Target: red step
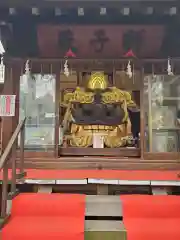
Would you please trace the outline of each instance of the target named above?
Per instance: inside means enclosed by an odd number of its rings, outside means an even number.
[[[169,239],[176,240],[180,240],[180,196],[169,196],[133,195],[125,195],[120,197],[122,202],[123,212],[123,219],[127,233],[127,239],[130,240],[171,240]]]
[[[84,240],[84,229],[85,207],[85,195],[59,194],[41,194],[37,193],[35,194],[21,194],[14,199],[12,207],[12,215],[10,220],[8,224],[3,228],[2,233],[2,240],[39,240],[41,239],[46,240],[57,240],[61,239],[66,240]]]
[[[34,169],[29,169],[25,170],[27,173],[27,179],[39,179],[37,180],[52,179],[58,180],[65,179],[84,179],[88,178],[103,179],[109,179],[130,180],[142,180],[161,181],[159,180],[166,181],[176,181],[180,180],[179,175],[180,171],[164,171],[156,170],[158,171],[144,170],[128,170],[84,170],[60,170]],[[2,172],[0,172],[0,179],[2,179]],[[11,174],[9,170],[9,179]]]

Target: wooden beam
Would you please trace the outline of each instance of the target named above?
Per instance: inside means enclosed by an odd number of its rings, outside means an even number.
[[[38,188],[38,193],[52,193],[52,186],[46,185],[39,185]]]
[[[109,190],[108,185],[104,184],[97,184],[97,195],[108,195]]]
[[[48,0],[37,0],[36,2],[36,6],[43,5],[56,5],[64,3],[64,4],[68,5],[68,3],[76,3],[77,5],[81,3],[81,4],[86,3],[98,3],[96,4],[103,2],[112,4],[116,3],[127,4],[127,1],[129,4],[138,3],[147,3],[151,2],[156,4],[161,3],[177,3],[177,0],[140,0],[103,0],[66,0],[58,0],[54,1]],[[21,0],[1,0],[0,5],[8,5],[10,4],[14,6],[19,5],[27,6],[29,5],[34,6],[34,0],[25,0],[27,1]]]
[[[152,187],[152,194],[155,195],[168,195],[169,189],[166,187]]]

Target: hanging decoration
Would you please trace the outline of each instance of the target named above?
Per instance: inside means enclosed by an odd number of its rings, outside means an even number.
[[[173,76],[174,75],[172,70],[171,61],[170,63],[170,58],[168,58],[167,68],[167,72],[169,76]]]
[[[128,63],[126,73],[129,78],[132,78],[133,75],[131,67],[131,62],[129,60]]]
[[[4,83],[5,79],[5,67],[3,59],[3,55],[1,58],[0,65],[0,83]]]
[[[70,73],[69,74],[68,61],[66,58],[64,65],[64,75],[67,77],[69,77]]]
[[[129,78],[132,78],[133,74],[131,66],[131,63],[129,59],[128,63],[126,73]],[[132,58],[136,57],[132,49],[130,49],[130,51],[129,49],[127,53],[125,53],[124,57]]]
[[[27,60],[25,64],[25,75],[28,76],[30,75],[30,71],[29,60]]]
[[[64,71],[64,73],[66,77],[69,77],[70,73],[69,71],[68,60],[69,57],[72,58],[76,57],[75,53],[70,49],[66,52],[65,56]]]
[[[20,78],[20,83],[22,87],[24,93],[28,94],[29,90],[29,86],[31,82],[30,79],[30,72],[29,61],[28,59],[25,63],[23,73]]]

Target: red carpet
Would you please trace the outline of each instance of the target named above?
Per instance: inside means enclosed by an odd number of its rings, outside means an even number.
[[[59,194],[40,194],[21,194],[14,199],[12,209],[12,216],[8,224],[3,228],[2,233],[2,239],[6,240],[61,240],[59,239],[68,240],[84,240],[84,229],[85,207],[85,195]]]
[[[120,197],[122,202],[123,210],[123,216],[125,227],[127,231],[128,240],[162,240],[160,239],[167,240],[171,239],[174,240],[180,240],[180,196],[162,196],[140,195],[125,195]]]
[[[180,171],[166,171],[158,170],[160,171],[142,170],[143,171],[139,170],[140,171],[134,170],[102,170],[70,170],[58,170],[32,169],[28,169],[26,170],[27,174],[27,179],[42,179],[40,180],[47,179],[84,179],[88,178],[105,179],[109,179],[130,180],[150,180],[154,181],[158,180],[171,181],[176,181],[180,180],[178,176],[179,173],[180,175]],[[0,179],[2,179],[2,172],[0,172]],[[11,174],[9,170],[9,178]]]

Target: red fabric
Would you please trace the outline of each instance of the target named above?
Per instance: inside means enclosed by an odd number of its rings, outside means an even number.
[[[26,170],[27,174],[27,179],[77,179],[94,178],[101,179],[99,178],[108,179],[130,180],[160,180],[175,181],[179,180],[178,173],[179,175],[180,171],[164,171],[138,170],[140,171],[133,170],[135,171],[129,170],[90,170],[56,170],[34,169],[28,169]],[[2,179],[2,172],[0,172],[0,179]],[[11,176],[11,172],[9,170],[9,177]]]
[[[158,240],[160,239],[167,240],[171,239],[176,240],[180,240],[180,196],[163,196],[141,195],[125,195],[120,197],[122,202],[123,212],[123,219],[127,232],[128,240]]]
[[[39,240],[41,239],[46,240],[52,239],[53,240],[57,240],[61,239],[66,240],[84,240],[84,226],[85,204],[85,195],[59,194],[22,194],[13,199],[12,214],[10,221],[3,229],[2,232],[2,240]]]

